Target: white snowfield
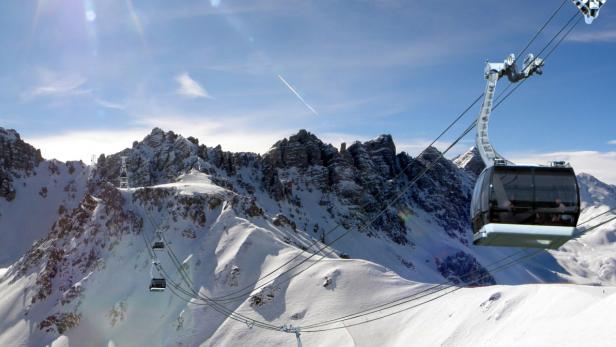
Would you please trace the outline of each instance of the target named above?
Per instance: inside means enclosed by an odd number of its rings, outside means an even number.
[[[234,193],[212,184],[207,175],[193,172],[173,183],[153,187],[174,192],[167,202],[177,201],[178,196],[216,196],[224,201],[207,209],[205,225],[200,226],[188,218],[172,218],[166,210],[158,211],[132,199],[137,189],[123,190],[124,202],[146,221],[142,233],[125,233],[118,240],[103,233],[95,236],[114,245],[91,272],[81,273],[71,267],[80,296],[63,305],[68,290],[58,291],[59,279],[54,279],[54,291],[44,300],[31,305],[36,279],[36,271],[15,278],[15,268],[9,268],[0,282],[0,346],[296,346],[295,334],[263,329],[235,321],[216,311],[194,295],[177,297],[168,289],[162,293],[148,292],[151,262],[143,235],[152,240],[156,228],[161,227],[168,244],[183,264],[193,288],[203,296],[216,298],[240,290],[302,252],[300,246],[309,246],[315,236],[311,233],[273,224],[269,212],[276,203],[265,195],[257,197],[266,215],[249,218],[238,214],[231,202]],[[605,263],[615,258],[614,243],[605,242],[614,231],[616,223],[611,223],[554,253],[559,264],[545,263],[537,259],[493,274],[498,282],[515,284],[460,289],[437,299],[442,292],[362,317],[311,329],[306,327],[300,335],[302,346],[616,346],[616,287],[572,284],[542,284],[541,271],[555,273],[560,268],[559,276],[577,283],[612,283],[614,271],[608,274]],[[380,238],[352,232],[324,254],[326,258],[295,277],[281,276],[263,288],[251,292],[261,299],[257,302],[242,294],[240,299],[222,304],[229,310],[275,326],[289,325],[303,327],[361,311],[420,291],[444,281],[432,262],[435,253],[444,252],[445,233],[432,223],[429,216],[418,212],[408,221],[416,246],[402,246]],[[53,313],[74,312],[80,314],[79,324],[61,334],[44,332],[38,323]],[[507,249],[482,249],[467,247],[486,265],[513,253]],[[166,252],[158,252],[158,259],[170,276],[167,280],[187,286]],[[334,224],[324,211],[314,208],[301,212],[302,218],[322,221],[326,226]],[[108,218],[105,206],[97,204],[85,233],[94,233],[93,225]],[[76,256],[87,249],[79,243],[68,241],[63,251]],[[335,255],[342,251],[351,254],[354,259],[342,259]],[[586,213],[587,218],[606,209],[601,207]],[[306,191],[302,201],[319,199]],[[399,265],[402,256],[412,267]],[[404,311],[386,318],[377,319],[400,310]],[[328,328],[338,328],[330,331],[309,332]],[[438,238],[441,249],[434,248]],[[314,264],[317,255],[306,264]],[[283,269],[297,264],[297,259]],[[596,259],[595,247],[601,250]],[[300,260],[310,255],[305,251]]]

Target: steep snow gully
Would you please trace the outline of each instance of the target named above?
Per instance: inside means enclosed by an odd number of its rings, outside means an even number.
[[[413,188],[403,192],[405,184],[440,154],[432,147],[417,158],[397,151],[392,137],[384,134],[374,140],[333,147],[305,130],[275,143],[266,154],[224,152],[220,146],[207,147],[196,139],[157,129],[121,152],[99,157],[96,166],[45,159],[13,130],[0,130],[0,346],[260,346],[296,344],[295,335],[235,321],[221,310],[275,327],[306,327],[300,336],[303,346],[512,345],[612,345],[616,339],[616,325],[610,315],[616,308],[616,222],[609,222],[556,250],[529,257],[518,249],[475,247],[470,242],[470,227],[467,213],[472,187],[482,163],[473,149],[452,161],[441,159]],[[578,175],[583,206],[582,220],[608,221],[616,204],[616,188],[586,174]],[[153,270],[148,244],[159,232],[170,252],[155,252],[168,281],[167,291],[150,294],[148,286]],[[127,157],[130,189],[117,189],[121,155]],[[371,308],[418,293],[428,294],[400,306]],[[444,282],[455,284],[448,295],[430,289]],[[402,198],[372,222],[393,197],[401,194]],[[505,267],[499,267],[515,257],[522,259]],[[345,232],[346,236],[333,244],[327,245]],[[352,316],[366,310],[370,315]]]

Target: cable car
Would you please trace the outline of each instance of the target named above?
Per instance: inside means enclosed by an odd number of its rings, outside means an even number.
[[[163,241],[154,241],[152,245],[152,250],[159,251],[164,250],[164,248],[165,246]]]
[[[513,84],[540,73],[544,61],[529,54],[521,71],[517,70],[515,56],[511,55],[501,63],[487,63],[484,72],[487,83],[482,106],[477,122],[476,147],[486,167],[477,179],[472,198],[470,215],[473,231],[473,243],[477,245],[494,246],[547,248],[556,249],[573,237],[580,212],[580,202],[577,181],[573,169],[563,162],[553,162],[551,166],[519,166],[507,160],[492,148],[488,135],[488,124],[492,109],[494,94],[497,82],[502,76],[515,76],[509,80]]]
[[[150,283],[149,290],[152,292],[161,292],[165,290],[166,288],[166,282],[165,278],[152,278]]]
[[[559,164],[551,167],[498,165],[486,168],[479,176],[473,194],[471,209],[472,226],[474,234],[473,241],[476,245],[547,248],[556,249],[573,237],[580,212],[579,188],[573,168]]]

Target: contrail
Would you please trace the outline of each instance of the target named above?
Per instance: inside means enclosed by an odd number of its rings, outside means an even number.
[[[308,109],[314,114],[318,116],[319,115],[317,111],[310,105],[306,102],[302,96],[287,82],[279,73],[278,77],[289,89]]]

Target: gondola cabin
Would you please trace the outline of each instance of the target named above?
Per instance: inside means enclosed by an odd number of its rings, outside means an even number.
[[[152,292],[161,292],[165,290],[166,288],[166,280],[163,278],[152,278],[150,283],[149,290]]]
[[[478,178],[473,194],[471,206],[471,213],[473,232],[473,242],[477,245],[545,248],[556,249],[573,237],[580,212],[579,188],[573,168],[562,166],[553,166],[549,167],[533,166],[495,165],[485,169]]]
[[[163,241],[154,241],[152,245],[152,250],[159,251],[160,251],[164,250],[164,246],[165,246]]]

